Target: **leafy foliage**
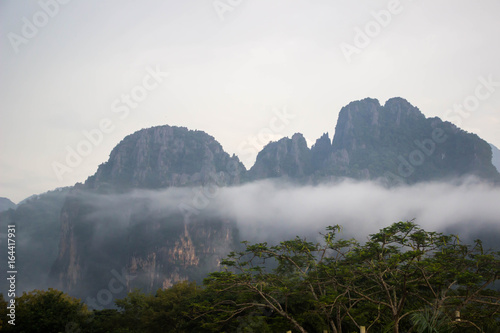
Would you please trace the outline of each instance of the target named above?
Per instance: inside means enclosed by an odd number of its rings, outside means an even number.
[[[78,299],[69,296],[61,291],[49,288],[47,291],[34,290],[15,299],[15,325],[8,324],[5,319],[2,330],[4,332],[31,332],[35,333],[56,332],[64,332],[68,324],[83,325],[90,314],[86,306]],[[6,314],[2,313],[2,319],[7,318]],[[4,307],[1,308],[4,312]]]
[[[499,253],[484,251],[480,241],[471,246],[460,244],[458,236],[425,231],[412,221],[396,223],[371,236],[366,243],[361,244],[354,240],[336,239],[337,233],[341,230],[339,226],[330,227],[324,237],[324,242],[315,244],[300,238],[283,242],[276,246],[269,246],[265,243],[246,245],[245,251],[232,253],[221,264],[225,266],[225,271],[212,273],[205,282],[206,288],[221,297],[210,311],[220,310],[222,320],[227,320],[244,312],[259,309],[266,309],[300,332],[330,330],[337,332],[357,330],[359,326],[366,326],[368,330],[380,332],[389,329],[395,332],[434,327],[438,329],[446,324],[450,329],[457,327],[462,329],[487,327],[486,318],[498,323],[499,293],[487,288],[499,278]],[[464,314],[458,323],[454,317],[455,311],[460,311]],[[228,293],[239,297],[227,297]],[[422,326],[424,322],[430,326]]]
[[[220,271],[210,273],[201,286],[185,281],[164,290],[160,289],[153,295],[136,290],[116,302],[119,310],[102,310],[89,313],[80,302],[56,290],[31,292],[16,299],[19,321],[23,326],[8,327],[6,332],[58,332],[69,323],[75,324],[78,332],[282,332],[290,330],[297,332],[353,332],[365,325],[367,332],[465,332],[499,332],[500,292],[492,287],[498,279],[500,270],[500,253],[483,249],[481,240],[471,245],[462,244],[458,236],[425,231],[412,221],[395,223],[370,236],[366,242],[360,243],[353,239],[337,239],[341,226],[328,227],[321,243],[314,243],[299,237],[273,245],[243,242],[244,250],[230,253],[221,263]],[[0,303],[5,305],[5,301],[0,297]]]

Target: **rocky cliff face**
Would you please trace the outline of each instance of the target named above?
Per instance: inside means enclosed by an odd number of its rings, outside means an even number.
[[[487,143],[476,135],[461,130],[452,124],[436,118],[427,118],[415,107],[402,98],[394,98],[387,101],[382,107],[376,99],[367,99],[350,103],[340,111],[333,141],[329,141],[328,134],[324,134],[309,151],[304,141],[299,145],[293,145],[293,139],[285,139],[268,144],[258,156],[255,164],[249,172],[250,179],[284,176],[295,179],[307,179],[317,181],[334,177],[348,177],[358,179],[374,179],[383,178],[390,182],[409,183],[461,176],[470,174],[498,182],[500,176],[491,162],[491,150]],[[295,142],[299,142],[300,134],[295,134]]]
[[[201,131],[193,131],[182,127],[160,126],[136,132],[124,138],[113,150],[108,161],[100,166],[95,174],[85,182],[88,187],[94,189],[105,189],[111,186],[120,190],[134,188],[147,188],[152,189],[176,186],[190,186],[201,185],[216,181],[229,185],[239,183],[246,170],[243,165],[236,156],[230,157],[213,137]]]
[[[136,288],[155,293],[156,289],[169,287],[182,280],[195,280],[200,282],[207,273],[217,268],[220,261],[230,250],[234,250],[238,245],[237,229],[232,221],[202,214],[186,216],[166,202],[163,208],[160,202],[144,197],[138,197],[132,193],[111,196],[93,193],[81,186],[68,195],[61,213],[61,236],[58,256],[51,270],[51,285],[78,297],[98,294],[102,288],[106,289],[116,272],[120,273],[126,281],[121,295]]]
[[[217,267],[219,260],[235,247],[235,225],[231,221],[199,215],[183,214],[179,204],[173,204],[171,200],[161,201],[137,194],[137,189],[163,189],[171,187],[222,186],[239,183],[246,170],[236,157],[230,157],[213,137],[199,131],[190,131],[184,128],[161,126],[137,132],[125,138],[112,152],[108,161],[99,167],[98,171],[83,184],[77,185],[68,196],[60,214],[61,234],[58,257],[51,269],[52,284],[77,296],[91,295],[99,292],[113,278],[112,271],[125,273],[127,277],[126,291],[138,287],[144,290],[153,292],[159,288],[168,287],[181,280],[200,280],[206,274]]]
[[[303,177],[311,172],[311,153],[307,146],[306,141],[302,134],[296,134],[289,138],[284,138],[276,142],[272,142],[265,146],[261,152],[259,152],[256,162],[253,167],[249,170],[249,178],[254,180],[259,179],[282,177],[298,178]]]
[[[339,169],[337,175],[358,178],[367,178],[372,179],[389,176],[408,183],[473,174],[488,179],[498,179],[498,174],[492,167],[490,150],[486,142],[475,135],[461,130],[452,124],[436,118],[427,118],[415,107],[402,98],[389,99],[383,107],[375,99],[367,99],[349,104],[341,110],[332,144],[333,148],[333,158],[331,163]]]
[[[234,223],[228,220],[207,218],[202,216],[198,217],[193,217],[188,220],[175,214],[167,217],[159,218],[148,217],[146,221],[142,219],[132,222],[136,232],[130,236],[128,241],[130,252],[126,254],[126,267],[129,275],[133,277],[129,283],[129,288],[139,288],[152,292],[160,288],[167,288],[180,281],[187,280],[195,280],[199,282],[211,271],[217,268],[222,258],[237,246],[237,233]]]
[[[329,168],[335,167],[337,176],[344,176],[365,179],[372,179],[382,176],[382,169],[379,164],[396,162],[398,155],[406,152],[410,147],[409,142],[421,133],[424,127],[425,117],[419,110],[400,97],[389,100],[383,107],[379,103],[377,99],[367,99],[350,103],[340,111],[332,144],[332,156],[329,160]],[[395,170],[389,165],[383,165],[389,170]]]

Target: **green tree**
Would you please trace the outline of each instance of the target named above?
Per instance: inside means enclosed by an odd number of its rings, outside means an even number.
[[[8,325],[4,328],[6,332],[31,332],[35,333],[56,332],[65,332],[68,325],[73,324],[83,326],[90,313],[85,305],[78,299],[69,296],[61,291],[50,288],[46,291],[34,290],[28,293],[24,292],[22,296],[16,298],[16,317],[15,326]]]
[[[201,293],[201,288],[193,282],[184,281],[176,284],[168,289],[159,289],[155,295],[148,295],[136,290],[130,293],[123,299],[118,300],[114,303],[121,309],[122,326],[129,328],[130,332],[193,332],[195,328],[189,314],[189,310],[191,303],[196,302],[195,297]]]
[[[420,262],[418,267],[429,290],[430,297],[425,298],[421,297],[432,312],[432,318],[440,318],[448,321],[449,326],[464,331],[469,327],[475,330],[493,332],[490,328],[486,329],[489,323],[496,322],[498,328],[500,305],[499,292],[491,288],[498,279],[500,272],[500,252],[484,251],[481,240],[476,240],[473,245],[460,244],[458,236],[451,235],[445,238],[433,255]],[[457,311],[461,312],[460,318],[456,318]]]
[[[349,310],[358,301],[344,302],[348,297],[348,290],[340,290],[341,284],[331,278],[325,281],[325,271],[329,272],[331,277],[336,277],[335,268],[326,264],[327,259],[335,253],[338,260],[343,253],[340,247],[347,247],[352,243],[346,240],[343,244],[337,243],[336,254],[330,247],[330,243],[312,243],[298,237],[292,240],[285,241],[276,246],[269,246],[265,243],[253,244],[244,243],[246,247],[244,251],[232,253],[220,263],[226,267],[225,271],[212,273],[205,281],[206,288],[222,295],[216,304],[212,304],[206,311],[214,311],[219,310],[222,314],[221,320],[227,320],[232,317],[256,310],[264,311],[280,317],[292,327],[300,332],[319,331],[330,328],[335,332],[341,332],[341,321],[346,317]],[[337,226],[329,229],[329,233],[325,237],[330,241],[341,228]],[[227,298],[228,293],[235,296]]]
[[[124,315],[115,309],[104,309],[102,310],[94,310],[91,317],[89,319],[86,324],[85,329],[80,331],[81,332],[104,333],[110,333],[129,332],[130,330],[123,323]],[[69,333],[67,329],[66,333]]]
[[[205,281],[206,291],[211,293],[211,302],[200,303],[197,309],[199,313],[211,316],[213,322],[226,322],[255,313],[268,311],[271,315],[261,317],[268,325],[276,316],[299,332],[320,331],[328,328],[337,333],[356,330],[362,325],[369,331],[422,331],[446,327],[450,330],[475,328],[481,330],[498,322],[499,293],[490,288],[499,277],[499,252],[484,251],[479,240],[472,246],[460,244],[458,236],[425,231],[412,221],[395,223],[370,236],[367,242],[362,244],[354,240],[336,239],[340,226],[330,227],[324,237],[324,242],[315,244],[300,238],[283,242],[276,246],[269,246],[265,243],[249,244],[245,242],[246,250],[231,253],[222,263],[224,271],[211,273]],[[455,318],[455,311],[461,311],[462,315],[460,319]]]
[[[138,288],[128,294],[125,298],[117,300],[114,303],[121,309],[122,319],[122,323],[124,326],[129,328],[130,332],[145,332],[149,320],[152,314],[153,310],[151,307],[151,299],[153,296],[142,293]]]
[[[461,245],[457,236],[425,231],[412,222],[398,222],[370,236],[369,240],[363,245],[358,244],[345,256],[345,260],[335,263],[346,267],[346,284],[344,288],[369,303],[381,308],[383,313],[390,313],[388,320],[384,318],[386,328],[391,326],[393,333],[398,333],[401,329],[410,330],[413,325],[409,315],[419,312],[430,311],[432,321],[437,324],[447,320],[450,326],[464,327],[477,325],[472,319],[463,318],[459,321],[455,320],[455,311],[468,309],[474,303],[485,304],[492,308],[494,313],[498,311],[499,302],[498,293],[491,294],[486,291],[498,278],[500,253],[484,251],[479,241],[473,246]]]
[[[184,281],[176,284],[168,289],[158,290],[154,298],[151,299],[151,307],[153,311],[150,315],[148,323],[148,327],[151,332],[191,332],[195,329],[191,323],[190,317],[188,317],[189,307],[194,298],[201,292],[201,288],[197,286],[195,282]]]

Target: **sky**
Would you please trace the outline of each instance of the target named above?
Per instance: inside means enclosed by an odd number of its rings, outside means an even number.
[[[125,136],[143,128],[167,124],[205,131],[216,138],[228,153],[239,155],[247,168],[251,167],[259,150],[269,141],[301,132],[311,144],[326,131],[332,138],[340,109],[352,101],[369,97],[378,99],[382,104],[391,97],[403,97],[429,117],[438,116],[500,147],[500,25],[498,18],[500,3],[496,0],[469,1],[461,0],[335,0],[203,0],[181,1],[168,0],[120,1],[45,0],[35,1],[2,0],[0,6],[0,197],[8,197],[16,203],[30,195],[82,182],[107,160],[111,151]]]

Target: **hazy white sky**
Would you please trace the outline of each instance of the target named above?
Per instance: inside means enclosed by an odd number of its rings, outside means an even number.
[[[203,130],[215,137],[229,154],[236,153],[250,168],[258,151],[270,137],[277,138],[300,132],[312,143],[325,132],[333,134],[339,109],[351,101],[371,96],[383,103],[390,97],[404,97],[428,116],[437,116],[451,121],[500,147],[500,24],[498,20],[499,0],[466,1],[462,0],[359,0],[208,0],[176,1],[172,0],[118,1],[47,0],[33,1],[2,0],[0,4],[0,136],[0,194],[17,202],[32,194],[84,181],[107,159],[112,148],[125,136],[143,128],[167,124]],[[283,111],[291,115],[284,121],[273,121]],[[80,158],[68,158],[68,151],[80,152]],[[94,133],[89,140],[83,132]]]

